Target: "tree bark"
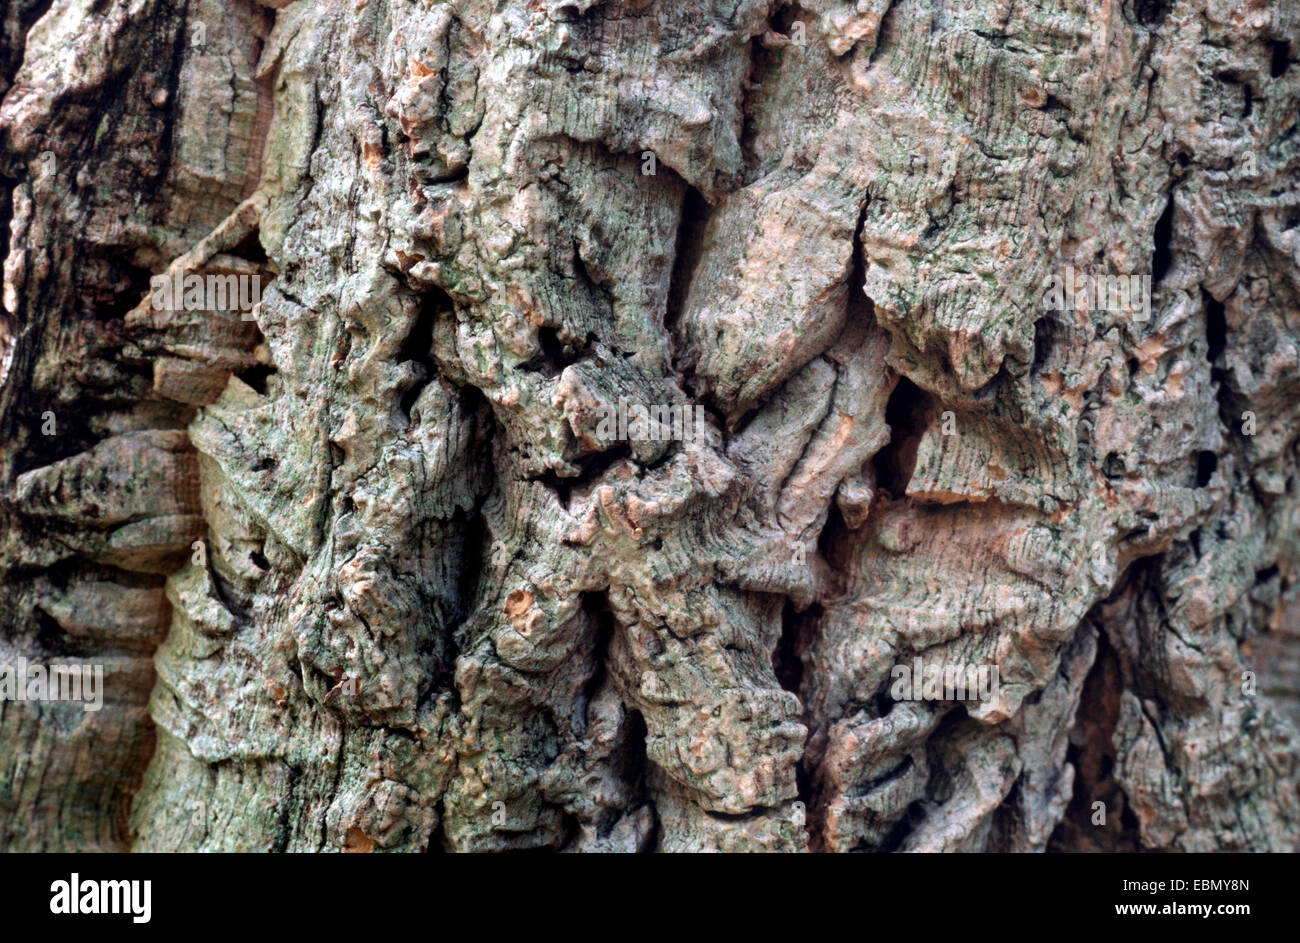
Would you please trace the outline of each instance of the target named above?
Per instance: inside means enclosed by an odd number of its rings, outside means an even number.
[[[986,0],[315,0],[6,0],[0,4],[0,203],[7,228],[0,344],[0,663],[102,665],[104,706],[0,699],[0,849],[21,850],[497,851],[797,851],[1294,850],[1300,837],[1296,725],[1300,718],[1300,134],[1300,11],[1286,0],[1055,0],[1035,5]],[[928,690],[932,670],[996,669],[979,697]],[[185,290],[189,280],[255,287],[237,302]]]

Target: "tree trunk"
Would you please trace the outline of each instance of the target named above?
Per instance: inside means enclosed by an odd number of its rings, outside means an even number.
[[[0,655],[14,683],[0,706],[0,848],[15,850],[348,850],[793,851],[1294,850],[1300,831],[1295,722],[1300,719],[1300,134],[1300,11],[1287,0],[1055,0],[1041,5],[984,0],[454,0],[4,0],[0,38],[0,200],[8,233],[0,332]],[[102,705],[16,696],[35,666],[103,666]]]

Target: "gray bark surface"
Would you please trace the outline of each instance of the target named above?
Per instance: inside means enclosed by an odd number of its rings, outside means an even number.
[[[1300,8],[1288,0],[804,0],[797,5],[761,0],[5,0],[0,3],[0,215],[6,235],[0,327],[0,660],[104,666],[104,708],[0,700],[0,850],[467,851],[1287,851],[1300,842],[1300,469]],[[914,661],[996,667],[1000,682],[989,698],[897,700],[891,678]],[[1044,285],[1063,272],[1149,279],[1149,309],[1044,304]],[[254,310],[155,306],[151,277],[260,278]],[[621,403],[701,409],[701,435],[646,439],[600,423]]]

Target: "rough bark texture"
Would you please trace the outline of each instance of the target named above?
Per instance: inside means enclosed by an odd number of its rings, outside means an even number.
[[[730,0],[6,0],[0,4],[0,221],[7,224],[0,365],[0,658],[104,664],[105,709],[0,701],[0,848],[15,850],[1293,850],[1300,835],[1296,731],[1300,713],[1300,133],[1300,11],[1291,0]],[[1002,685],[985,701],[894,701],[890,670],[920,656],[936,664],[996,664]],[[1044,281],[1061,270],[1150,275],[1152,312],[1043,308]],[[256,274],[264,287],[253,321],[235,311],[154,309],[151,275]],[[691,441],[620,441],[597,421],[618,401],[705,407],[707,431]]]

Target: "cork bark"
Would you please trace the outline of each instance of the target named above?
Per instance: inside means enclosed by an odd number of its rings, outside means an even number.
[[[0,700],[0,848],[7,850],[471,851],[1285,851],[1300,842],[1300,468],[1300,9],[1288,0],[502,0],[3,0],[0,4],[0,212],[5,239],[0,337],[0,662],[102,664],[104,707]],[[995,667],[999,683],[986,698],[896,697],[895,670],[921,664]],[[157,305],[156,285],[194,277],[258,285],[257,303]],[[1044,298],[1061,272],[1074,282],[1134,277],[1143,294],[1119,305]],[[690,434],[636,434],[604,419],[640,405],[687,418]]]

